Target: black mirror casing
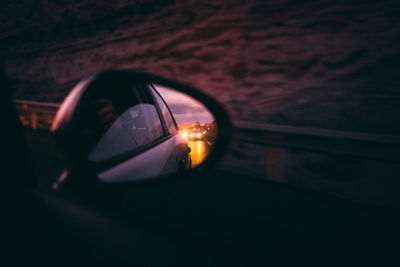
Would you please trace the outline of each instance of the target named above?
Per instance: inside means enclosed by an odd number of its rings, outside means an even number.
[[[222,106],[209,96],[194,88],[169,79],[143,72],[124,70],[106,70],[93,75],[83,80],[75,86],[63,102],[54,118],[51,130],[54,136],[56,143],[59,147],[64,155],[67,163],[67,171],[69,175],[63,175],[60,179],[66,182],[81,187],[92,186],[94,183],[109,187],[109,184],[105,185],[96,176],[95,166],[86,159],[86,152],[83,148],[87,145],[87,139],[84,138],[83,132],[85,111],[89,102],[100,88],[111,88],[108,90],[119,90],[120,86],[128,81],[137,81],[165,86],[188,95],[206,106],[214,117],[218,128],[218,134],[212,150],[208,156],[200,166],[185,172],[166,175],[169,179],[146,179],[134,182],[135,184],[139,182],[148,182],[175,179],[186,177],[190,174],[194,174],[203,172],[215,166],[218,162],[225,154],[231,140],[232,130],[232,123],[227,113]]]

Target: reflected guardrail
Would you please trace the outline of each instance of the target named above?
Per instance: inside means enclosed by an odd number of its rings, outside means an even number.
[[[234,121],[235,131],[233,138],[234,141],[244,142],[261,145],[305,150],[328,153],[336,153],[389,161],[400,162],[400,137],[387,135],[332,130],[267,124],[243,121]],[[19,119],[23,125],[28,125],[34,129],[49,129],[53,119],[60,105],[59,103],[49,103],[21,100],[15,100],[16,105],[19,112]]]

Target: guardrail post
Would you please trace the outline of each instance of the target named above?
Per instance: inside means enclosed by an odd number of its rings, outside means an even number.
[[[29,126],[34,129],[46,129],[48,130],[55,115],[60,105],[59,103],[48,103],[32,101],[22,100],[15,100],[16,105],[18,110],[20,114],[20,119],[23,125]]]

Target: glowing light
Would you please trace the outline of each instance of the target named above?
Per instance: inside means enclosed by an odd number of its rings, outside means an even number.
[[[201,133],[197,133],[198,134],[196,135],[199,139],[201,137]]]

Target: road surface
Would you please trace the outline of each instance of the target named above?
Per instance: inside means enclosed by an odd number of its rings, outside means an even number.
[[[192,167],[196,167],[202,163],[206,158],[209,153],[210,153],[212,146],[210,142],[202,140],[196,140],[194,141],[189,141],[189,146],[191,149]]]

